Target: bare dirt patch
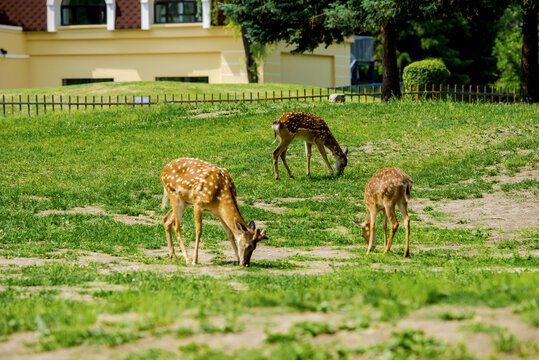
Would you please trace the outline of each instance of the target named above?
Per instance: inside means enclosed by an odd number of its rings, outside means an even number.
[[[234,111],[222,110],[224,111],[220,111],[208,113],[203,113],[194,115],[193,118],[197,118],[201,119],[217,117],[221,116],[226,117],[231,116],[235,114],[239,113],[239,111]]]
[[[76,214],[91,215],[98,216],[96,215],[112,216],[115,221],[123,223],[129,225],[145,225],[152,226],[160,223],[161,219],[155,216],[155,212],[149,210],[145,215],[141,214],[137,216],[131,216],[123,214],[116,214],[107,212],[103,209],[98,207],[88,206],[86,207],[76,207],[69,210],[45,210],[40,212],[35,215],[40,216],[45,216],[53,214]]]
[[[506,184],[520,182],[527,179],[539,180],[539,169],[526,168],[513,176],[509,176],[505,173],[490,177],[484,177],[485,180],[498,182],[493,188],[498,191],[491,193],[485,193],[481,199],[445,200],[434,202],[428,199],[417,198],[410,201],[410,208],[416,212],[424,221],[443,228],[456,229],[468,229],[480,227],[492,228],[497,232],[508,232],[530,227],[539,227],[539,198],[529,191],[514,191],[510,193],[506,193],[499,191],[501,184]],[[447,213],[447,218],[436,218],[433,213]],[[425,207],[431,207],[431,211],[424,211]]]
[[[484,194],[482,198],[476,199],[452,200],[446,200],[434,202],[428,199],[413,199],[410,203],[410,208],[416,212],[424,221],[443,228],[454,229],[470,229],[480,227],[492,228],[499,231],[513,231],[525,228],[539,226],[539,199],[528,192],[521,192],[517,195],[509,195],[498,193]],[[449,215],[449,219],[435,219],[431,211],[423,211],[426,206],[430,207],[436,212],[442,212]]]

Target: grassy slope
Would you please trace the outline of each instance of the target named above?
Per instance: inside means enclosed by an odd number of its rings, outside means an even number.
[[[0,129],[2,176],[0,180],[0,256],[51,257],[50,252],[62,249],[97,251],[126,256],[141,256],[141,249],[156,249],[166,244],[161,226],[127,226],[104,216],[64,215],[34,216],[38,211],[99,204],[109,211],[136,215],[148,210],[159,211],[160,171],[169,160],[183,156],[198,157],[229,169],[245,205],[241,207],[245,218],[268,222],[269,245],[302,248],[315,245],[355,245],[357,240],[329,230],[344,225],[359,239],[359,233],[349,221],[365,209],[360,201],[366,180],[381,166],[401,166],[415,181],[412,197],[470,198],[492,190],[492,183],[480,179],[505,167],[514,172],[526,165],[536,167],[539,136],[537,108],[525,106],[475,105],[397,102],[389,104],[275,104],[237,105],[201,108],[198,112],[230,110],[230,115],[202,119],[186,107],[160,106],[150,109],[129,109],[47,115],[28,119],[5,119]],[[80,303],[56,298],[54,291],[21,298],[18,288],[0,291],[0,335],[29,329],[39,331],[42,323],[51,330],[39,340],[43,349],[79,344],[83,341],[106,343],[112,339],[132,340],[149,328],[168,324],[184,312],[232,316],[245,308],[288,308],[356,315],[374,308],[381,312],[380,321],[396,319],[415,308],[440,303],[497,306],[524,306],[525,316],[537,319],[536,274],[493,273],[490,268],[538,267],[537,257],[514,255],[510,260],[491,255],[502,250],[486,248],[484,231],[442,230],[426,226],[415,226],[413,217],[411,262],[399,262],[399,247],[390,257],[363,255],[364,247],[358,248],[358,256],[334,273],[321,276],[269,274],[266,269],[295,269],[286,262],[255,262],[248,275],[231,277],[248,286],[239,298],[225,279],[182,277],[182,263],[172,280],[158,272],[133,272],[102,274],[98,265],[80,266],[60,264],[1,270],[5,276],[22,272],[22,276],[0,278],[2,285],[74,285],[96,280],[133,286],[129,290],[98,293],[101,302]],[[289,163],[296,178],[274,182],[271,160],[272,140],[271,121],[283,112],[297,109],[310,111],[326,119],[338,141],[351,147],[348,169],[341,178],[330,178],[317,153],[313,157],[312,178],[305,178],[303,145],[296,141],[289,149]],[[106,329],[100,336],[88,331],[100,313],[136,312],[145,319],[133,329]],[[277,197],[307,197],[325,195],[327,199],[276,203],[288,209],[280,215],[247,205],[255,201],[273,202]],[[473,244],[479,253],[471,258],[450,250],[424,252],[414,251],[414,243],[436,246],[442,244]],[[220,226],[204,226],[206,246],[218,249],[224,236]],[[192,211],[184,216],[184,237],[193,238]],[[394,267],[395,273],[368,270],[374,262]],[[401,245],[403,232],[399,231],[395,242]],[[443,268],[442,273],[424,271],[431,268]],[[537,239],[537,229],[531,229],[531,237]],[[157,297],[160,307],[151,306]]]
[[[279,84],[214,84],[171,82],[139,81],[141,82],[120,82],[102,83],[44,88],[12,89],[0,89],[0,96],[5,95],[7,99],[11,96],[34,96],[39,95],[41,100],[43,95],[68,96],[102,96],[106,97],[127,96],[160,96],[166,95],[170,98],[173,94],[177,97],[182,93],[186,98],[187,94],[194,98],[196,94],[200,96],[204,94],[223,94],[230,93],[232,97],[234,92],[239,93],[244,92],[247,94],[254,91],[255,98],[258,91],[262,97],[266,92],[271,93],[274,91],[278,94],[282,91],[287,94],[290,89],[294,94],[296,90],[302,92],[306,89],[310,93],[313,88],[317,93],[321,88],[301,85]]]

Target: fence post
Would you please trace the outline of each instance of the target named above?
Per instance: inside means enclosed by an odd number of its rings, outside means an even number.
[[[46,113],[46,95],[43,95],[44,112],[45,115]]]
[[[54,95],[52,95],[52,110],[54,113],[55,109],[55,104]]]
[[[79,96],[77,96],[76,101],[77,101],[76,106],[77,106],[77,110],[79,110],[80,107]]]
[[[22,113],[22,95],[19,95],[19,112]]]
[[[516,101],[515,98],[516,100],[516,88],[514,88],[513,91],[513,103],[517,102]]]
[[[11,99],[11,114],[14,115],[14,97],[12,94]]]
[[[3,116],[6,117],[5,106],[5,95],[2,95],[2,100],[3,112]]]
[[[29,95],[27,95],[27,106],[28,114],[29,116],[31,111],[30,108],[30,102]]]
[[[60,110],[63,111],[63,97],[64,96],[60,95]]]
[[[36,108],[36,115],[39,115],[39,109],[38,111],[39,106],[38,101],[38,97],[36,94],[35,98]]]

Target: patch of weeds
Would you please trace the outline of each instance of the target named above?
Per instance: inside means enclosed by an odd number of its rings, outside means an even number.
[[[491,335],[493,334],[497,334],[504,331],[504,329],[498,326],[490,324],[478,323],[473,323],[475,324],[471,324],[460,326],[463,330],[471,332],[473,334],[483,333]]]
[[[217,334],[234,333],[241,332],[244,328],[243,324],[239,323],[237,318],[234,314],[226,317],[222,325],[217,325],[209,321],[207,317],[203,316],[200,318],[199,325],[200,330],[202,333]]]
[[[191,336],[195,333],[193,329],[188,327],[178,327],[178,328],[174,330],[174,337],[182,339],[183,338],[187,338]]]
[[[246,269],[250,271],[255,271],[264,269],[287,270],[291,270],[301,268],[302,266],[292,263],[284,259],[270,260],[266,260],[262,259],[262,260],[251,261],[250,266]]]
[[[494,343],[496,350],[506,353],[516,353],[520,351],[522,345],[513,334],[506,334],[503,332],[497,332],[493,337]]]
[[[360,329],[365,329],[369,328],[370,324],[370,322],[367,318],[363,318],[359,317],[355,319],[350,319],[348,320],[338,328],[340,329],[338,330],[353,331]]]
[[[162,349],[148,349],[141,352],[132,352],[125,356],[122,360],[169,360],[178,359],[178,354],[173,352]]]
[[[279,343],[281,343],[279,344],[291,342],[296,341],[299,339],[294,335],[295,334],[275,332],[277,333],[266,333],[266,335],[265,342],[270,344]]]
[[[413,358],[423,358],[427,359],[438,358],[447,351],[447,347],[437,339],[431,337],[427,337],[422,331],[410,330],[405,330],[399,333],[394,333],[385,347],[385,359],[393,359],[397,360]]]
[[[503,249],[507,249],[514,250],[519,244],[519,242],[514,240],[506,239],[495,243],[496,248]]]
[[[521,304],[515,307],[514,313],[522,315],[523,319],[531,325],[535,327],[539,327],[539,302],[535,299],[527,299]]]
[[[456,311],[458,312],[444,312],[438,315],[441,320],[448,321],[459,321],[471,319],[475,316],[475,312],[473,311],[466,311],[462,312]]]
[[[305,321],[301,322],[295,323],[290,327],[289,332],[291,334],[306,335],[313,336],[317,336],[321,334],[333,334],[337,331],[331,324],[323,322],[318,322]]]
[[[46,330],[40,333],[39,342],[41,351],[49,351],[63,347],[70,347],[91,344],[107,345],[112,347],[138,340],[142,335],[135,326],[125,326],[114,329],[102,330],[104,329],[76,329],[70,328],[62,329],[58,329],[50,331]]]
[[[502,184],[501,186],[501,190],[505,192],[507,192],[519,190],[531,190],[529,189],[538,190],[539,188],[539,181],[538,181],[534,179],[527,179],[519,182]]]
[[[433,207],[431,206],[425,206],[423,209],[424,212],[428,212],[433,211]]]

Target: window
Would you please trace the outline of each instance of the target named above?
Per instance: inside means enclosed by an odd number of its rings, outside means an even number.
[[[156,24],[163,23],[186,23],[201,22],[202,18],[197,8],[197,4],[196,0],[156,0],[155,3],[155,12],[154,10],[155,17],[154,21]]]
[[[113,78],[73,78],[69,79],[62,79],[62,84],[63,86],[74,85],[103,82],[113,82]]]
[[[204,83],[209,83],[209,78],[207,77],[156,77],[156,81],[172,81],[183,82]]]
[[[63,0],[61,6],[61,25],[79,25],[102,24],[107,24],[106,13],[106,5],[104,0]]]

